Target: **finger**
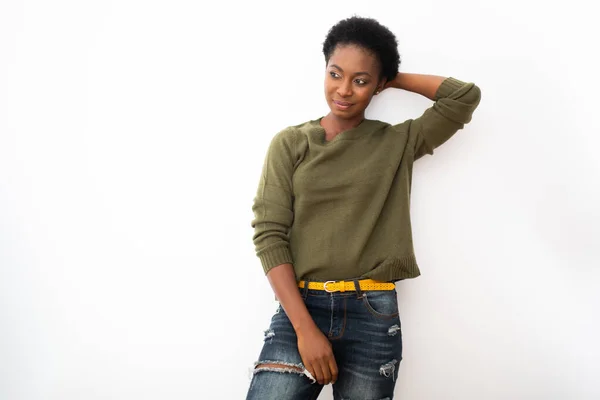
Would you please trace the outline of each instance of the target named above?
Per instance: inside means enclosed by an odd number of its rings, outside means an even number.
[[[320,365],[321,363],[321,368],[323,372],[323,384],[326,385],[330,383],[332,378],[330,369],[328,361],[328,359],[322,359]]]
[[[316,362],[313,364],[312,365],[315,371],[315,373],[314,375],[317,380],[318,383],[322,385],[324,385],[324,373],[322,368],[319,362]]]
[[[338,377],[338,369],[337,364],[334,357],[332,356],[329,360],[328,366],[331,373],[331,382],[334,383],[337,381]]]

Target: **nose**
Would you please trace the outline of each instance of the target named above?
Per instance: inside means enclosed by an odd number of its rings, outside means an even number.
[[[352,87],[351,82],[347,81],[341,82],[337,89],[337,94],[341,97],[348,97],[352,95]]]

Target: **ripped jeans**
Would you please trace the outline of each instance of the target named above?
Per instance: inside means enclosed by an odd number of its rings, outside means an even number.
[[[402,338],[396,291],[355,291],[330,293],[319,290],[299,289],[309,312],[316,324],[330,341],[339,372],[338,380],[332,385],[334,400],[379,400],[392,399],[399,366],[402,356]],[[303,400],[316,399],[324,386],[315,382],[304,367],[297,346],[297,336],[284,310],[279,306],[271,321],[269,329],[265,331],[264,345],[255,368],[253,377],[248,391],[247,400]],[[284,368],[261,368],[262,364],[276,364]]]

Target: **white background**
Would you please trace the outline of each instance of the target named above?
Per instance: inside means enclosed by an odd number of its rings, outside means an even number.
[[[405,350],[396,392],[398,398],[423,400],[468,399],[600,399],[599,307],[600,303],[600,162],[598,158],[598,23],[590,1],[576,0],[565,2],[444,0],[297,3],[165,1],[3,1],[0,5],[0,398],[8,400],[181,399],[244,399],[249,373],[276,305],[252,245],[251,207],[267,145],[278,130],[324,115],[322,42],[330,25],[354,13],[377,18],[398,35],[403,71],[444,75],[479,84],[483,99],[470,124],[434,154],[415,163],[412,210],[415,247],[423,276],[398,284]],[[419,116],[432,102],[418,95],[391,89],[374,100],[367,116],[394,123]],[[320,398],[331,399],[329,387]]]

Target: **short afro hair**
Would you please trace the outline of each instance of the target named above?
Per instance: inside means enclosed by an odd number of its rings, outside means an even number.
[[[381,77],[389,81],[393,80],[396,77],[401,60],[398,50],[398,43],[394,34],[387,28],[374,19],[355,16],[342,20],[333,26],[329,31],[323,44],[323,53],[327,64],[331,56],[338,45],[357,45],[371,52],[378,58],[381,68]]]

